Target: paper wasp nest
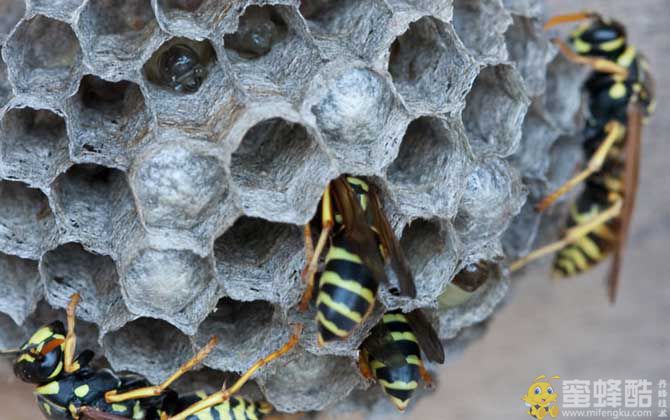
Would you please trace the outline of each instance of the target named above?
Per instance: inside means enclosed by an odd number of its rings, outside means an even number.
[[[75,289],[84,296],[77,315],[88,323],[80,330],[115,369],[131,369],[155,381],[162,380],[213,333],[222,342],[199,374],[216,378],[216,371],[241,372],[258,358],[277,348],[289,335],[289,322],[302,321],[307,325],[299,350],[256,376],[259,391],[280,411],[308,411],[335,407],[356,390],[349,403],[383,398],[376,387],[362,401],[358,390],[366,387],[355,366],[356,351],[366,330],[331,348],[316,347],[313,314],[297,315],[294,307],[303,289],[299,274],[304,261],[301,227],[313,216],[326,182],[344,172],[366,177],[381,189],[385,209],[407,253],[418,282],[416,300],[398,298],[383,290],[380,298],[388,307],[429,308],[450,354],[461,351],[506,294],[509,282],[504,268],[470,304],[444,312],[437,310],[437,298],[461,267],[480,259],[502,261],[505,251],[511,256],[525,252],[535,239],[541,221],[525,203],[528,192],[540,196],[571,162],[556,158],[571,155],[559,138],[573,129],[573,117],[579,106],[578,77],[556,54],[541,28],[542,8],[538,1],[524,0],[151,0],[10,0],[0,4],[2,52],[0,67],[0,348],[15,346],[38,323],[50,321]],[[176,76],[194,59],[199,67],[191,84]],[[381,314],[380,306],[365,327],[369,329]]]

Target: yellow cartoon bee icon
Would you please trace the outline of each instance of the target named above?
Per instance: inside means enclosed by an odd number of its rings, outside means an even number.
[[[526,394],[522,398],[528,408],[528,412],[531,417],[541,420],[548,414],[554,419],[559,413],[559,408],[556,403],[558,396],[549,382],[540,382],[540,380],[545,379],[546,375],[541,375],[534,379],[534,383],[530,385]],[[560,379],[560,376],[554,376],[550,379]]]

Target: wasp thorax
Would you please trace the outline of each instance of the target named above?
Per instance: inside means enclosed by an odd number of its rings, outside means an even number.
[[[274,44],[280,41],[286,35],[286,24],[280,15],[271,7],[264,7],[250,6],[240,19],[237,32],[225,36],[224,41],[226,48],[236,51],[241,57],[249,59],[262,57],[270,52]]]

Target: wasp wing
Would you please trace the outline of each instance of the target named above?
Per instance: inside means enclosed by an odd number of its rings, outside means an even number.
[[[80,419],[85,420],[128,420],[128,418],[104,412],[94,408],[90,407],[83,407],[79,409]]]
[[[396,236],[383,212],[376,189],[369,192],[369,205],[373,220],[373,225],[377,231],[391,265],[398,278],[400,289],[403,295],[413,298],[416,297],[416,289],[413,276],[408,262]]]
[[[629,109],[625,143],[624,196],[620,219],[620,223],[615,251],[607,282],[608,288],[608,294],[611,302],[615,302],[618,286],[624,248],[627,238],[635,203],[638,184],[641,147],[642,111],[638,103],[633,103]]]
[[[440,364],[444,363],[445,357],[443,346],[436,332],[428,319],[421,309],[415,309],[414,311],[404,314],[413,329],[419,345],[428,358],[433,361]]]
[[[344,227],[344,234],[348,244],[353,247],[352,251],[361,258],[363,263],[371,272],[374,279],[379,283],[386,282],[387,278],[384,269],[384,263],[378,249],[377,240],[366,220],[365,215],[354,192],[342,176],[331,182],[331,190],[337,211],[342,218],[342,224]]]

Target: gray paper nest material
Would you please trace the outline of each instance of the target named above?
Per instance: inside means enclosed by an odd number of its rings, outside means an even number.
[[[3,291],[0,297],[0,348],[15,345],[38,323],[48,321],[76,289],[84,296],[78,315],[87,325],[81,329],[115,369],[131,369],[158,382],[215,333],[224,344],[206,360],[208,378],[218,371],[242,372],[252,361],[276,348],[288,337],[290,322],[307,322],[300,349],[257,375],[259,390],[281,411],[318,410],[342,401],[353,390],[367,387],[355,368],[356,351],[366,329],[329,349],[316,346],[313,322],[293,309],[303,288],[299,275],[303,262],[301,226],[313,216],[326,182],[344,172],[365,176],[382,190],[384,207],[405,248],[417,279],[418,298],[410,300],[382,291],[380,300],[388,307],[436,309],[436,299],[460,268],[479,259],[502,259],[504,246],[510,256],[525,252],[535,241],[541,222],[525,203],[528,192],[537,197],[565,173],[569,134],[579,107],[578,74],[557,57],[541,28],[542,9],[540,1],[488,0],[392,0],[298,1],[60,0],[3,1],[0,25],[0,267]],[[198,92],[184,95],[148,80],[143,67],[160,47],[177,36],[200,41],[214,54]],[[475,336],[505,294],[509,282],[503,269],[496,281],[466,307],[441,314],[432,310],[444,339]],[[86,92],[90,85],[119,87],[122,96],[108,103],[91,101]],[[257,45],[247,45],[256,24],[269,27]],[[365,327],[369,329],[382,313],[380,306]]]

